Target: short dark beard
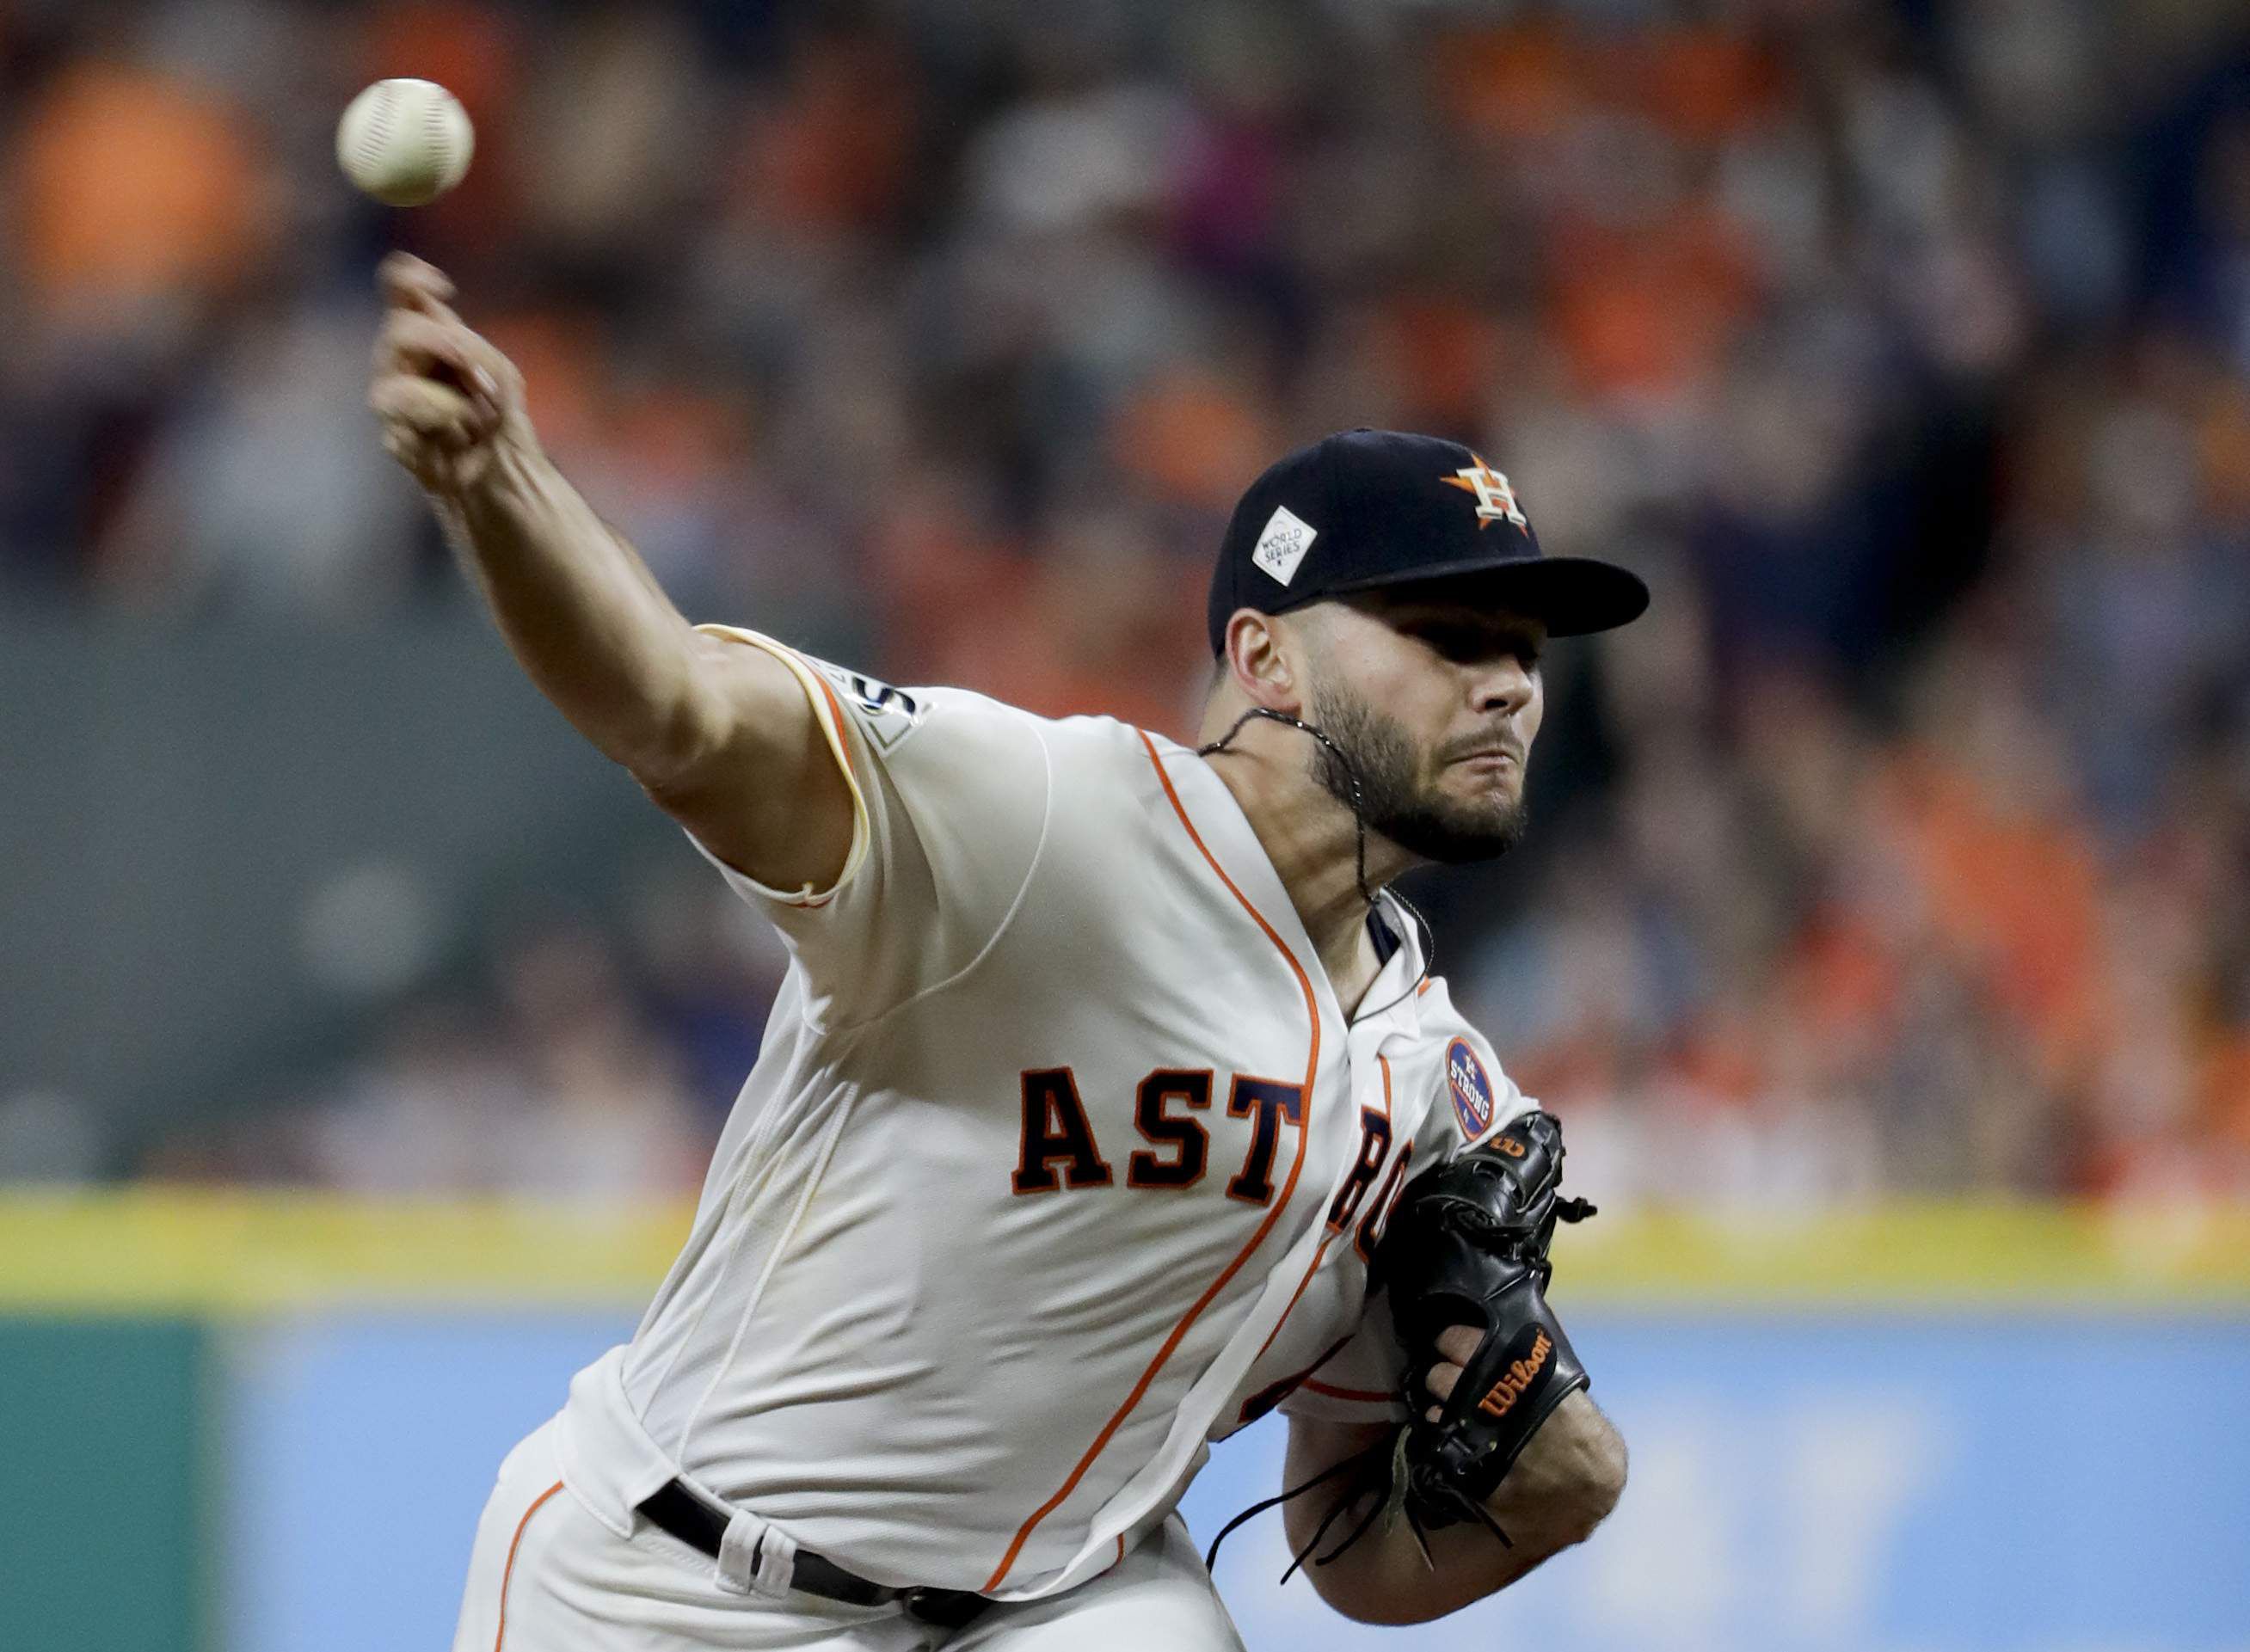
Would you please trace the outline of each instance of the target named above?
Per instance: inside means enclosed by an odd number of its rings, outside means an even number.
[[[1421,781],[1422,759],[1403,726],[1349,691],[1318,684],[1312,693],[1315,720],[1349,760],[1359,782],[1365,825],[1423,860],[1446,864],[1467,864],[1498,857],[1520,843],[1528,826],[1528,806],[1522,797],[1512,803],[1458,802]],[[1314,774],[1328,791],[1349,809],[1354,797],[1351,775],[1328,746],[1315,743]]]

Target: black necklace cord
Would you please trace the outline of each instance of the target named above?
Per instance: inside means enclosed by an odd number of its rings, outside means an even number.
[[[1335,760],[1347,781],[1356,828],[1356,881],[1358,891],[1371,911],[1377,905],[1377,893],[1369,887],[1366,871],[1366,823],[1363,784],[1357,766],[1327,733],[1298,717],[1262,707],[1253,707],[1245,712],[1220,738],[1197,748],[1197,755],[1207,758],[1223,753],[1251,719],[1263,718],[1298,730],[1316,740]],[[1423,956],[1422,968],[1405,990],[1376,1009],[1350,1017],[1354,1022],[1386,1012],[1414,994],[1430,976],[1434,960],[1434,934],[1424,915],[1395,888],[1384,891],[1410,915],[1418,932]]]
[[[1349,804],[1356,823],[1356,881],[1359,891],[1370,909],[1376,903],[1376,893],[1369,887],[1366,873],[1366,831],[1363,787],[1356,767],[1332,738],[1315,726],[1292,715],[1261,707],[1254,707],[1242,714],[1221,738],[1197,748],[1197,755],[1208,757],[1223,752],[1251,719],[1263,718],[1298,730],[1315,739],[1336,761],[1346,778],[1350,790]]]

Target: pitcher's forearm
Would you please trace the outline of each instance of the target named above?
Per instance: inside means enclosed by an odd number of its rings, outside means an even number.
[[[466,325],[451,306],[452,283],[431,265],[394,252],[379,272],[386,310],[376,344],[369,398],[387,449],[426,490],[465,567],[489,602],[505,638],[534,682],[599,749],[648,782],[671,779],[681,751],[713,744],[714,719],[696,697],[697,638],[632,547],[601,520],[545,456],[529,416],[522,375],[500,350]]]
[[[598,749],[629,770],[652,798],[727,864],[773,888],[829,888],[849,865],[861,817],[839,733],[819,719],[804,665],[790,657],[691,629],[625,539],[604,524],[544,454],[529,416],[521,372],[452,309],[452,284],[437,269],[406,254],[390,254],[379,272],[386,312],[376,338],[369,398],[386,449],[425,490],[515,657],[536,685]]]
[[[535,444],[500,443],[488,469],[473,483],[431,495],[462,563],[481,589],[510,648],[535,684],[599,750],[645,778],[659,778],[681,736],[691,694],[694,633],[628,541],[603,521]]]
[[[1357,1621],[1395,1625],[1427,1621],[1450,1614],[1508,1587],[1560,1551],[1587,1538],[1601,1517],[1590,1500],[1573,1495],[1559,1501],[1495,1498],[1494,1512],[1513,1546],[1504,1546],[1482,1525],[1459,1525],[1425,1532],[1427,1556],[1404,1519],[1369,1533],[1326,1566],[1311,1568],[1317,1591],[1332,1605]],[[1367,1510],[1362,1504],[1332,1529],[1330,1543],[1348,1532]]]
[[[1371,1623],[1409,1624],[1446,1615],[1511,1584],[1561,1550],[1586,1539],[1612,1509],[1624,1486],[1626,1458],[1623,1441],[1584,1393],[1570,1395],[1537,1432],[1486,1506],[1510,1541],[1505,1546],[1482,1524],[1466,1522],[1426,1532],[1427,1558],[1405,1520],[1375,1525],[1325,1566],[1308,1565],[1308,1573],[1322,1599],[1349,1617]],[[1315,1430],[1292,1428],[1290,1473],[1298,1483],[1344,1453],[1384,1437],[1384,1429],[1351,1429],[1322,1442]],[[1333,1497],[1284,1506],[1291,1548],[1301,1549],[1335,1504]],[[1372,1498],[1363,1497],[1334,1523],[1320,1552],[1326,1552],[1370,1511]]]

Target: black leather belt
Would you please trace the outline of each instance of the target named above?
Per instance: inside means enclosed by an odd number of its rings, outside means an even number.
[[[794,1553],[790,1587],[852,1605],[874,1606],[900,1602],[910,1615],[934,1625],[952,1628],[968,1623],[991,1602],[973,1592],[920,1587],[897,1588],[875,1583],[802,1547]],[[638,1504],[638,1512],[678,1539],[716,1559],[731,1515],[705,1501],[676,1478]]]

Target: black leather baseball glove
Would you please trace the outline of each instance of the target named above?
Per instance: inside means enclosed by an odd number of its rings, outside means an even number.
[[[1535,1110],[1410,1184],[1392,1213],[1374,1258],[1370,1291],[1388,1290],[1393,1325],[1405,1359],[1401,1393],[1411,1420],[1363,1453],[1341,1460],[1302,1484],[1245,1509],[1221,1530],[1205,1558],[1211,1566],[1225,1536],[1262,1511],[1340,1480],[1329,1512],[1283,1576],[1283,1582],[1309,1559],[1326,1565],[1366,1534],[1403,1515],[1418,1541],[1424,1531],[1475,1519],[1508,1544],[1510,1540],[1484,1505],[1538,1428],[1569,1394],[1588,1385],[1588,1378],[1543,1297],[1551,1270],[1547,1253],[1556,1224],[1595,1215],[1591,1203],[1558,1196],[1563,1147],[1558,1123]],[[1428,1419],[1427,1373],[1442,1360],[1439,1336],[1462,1325],[1482,1329],[1482,1338],[1435,1422]],[[1329,1531],[1356,1509],[1361,1516],[1334,1547],[1320,1552]]]
[[[1388,1292],[1392,1319],[1405,1360],[1405,1394],[1411,1415],[1400,1450],[1405,1512],[1421,1529],[1478,1519],[1508,1541],[1484,1506],[1537,1429],[1568,1394],[1588,1385],[1588,1377],[1543,1296],[1552,1270],[1547,1253],[1557,1221],[1577,1222],[1595,1213],[1591,1203],[1558,1196],[1563,1149],[1559,1125],[1550,1115],[1534,1110],[1410,1184],[1392,1215],[1375,1259],[1375,1283]],[[1428,1421],[1427,1373],[1442,1360],[1438,1337],[1458,1325],[1482,1329],[1483,1336],[1435,1422]]]

